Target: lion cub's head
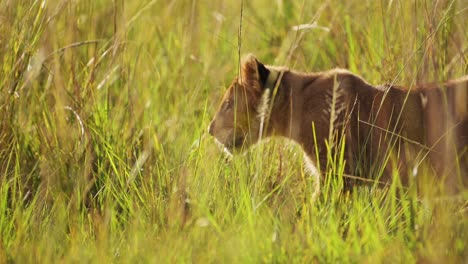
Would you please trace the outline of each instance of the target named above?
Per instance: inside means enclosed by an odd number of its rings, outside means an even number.
[[[209,126],[209,133],[213,136],[231,152],[251,145],[258,141],[261,122],[260,118],[262,101],[262,95],[265,89],[265,86],[271,77],[271,72],[261,63],[256,59],[254,55],[249,54],[242,59],[240,78],[235,78],[225,94],[215,115]]]

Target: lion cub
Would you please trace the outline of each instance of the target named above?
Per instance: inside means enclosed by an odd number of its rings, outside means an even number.
[[[283,67],[266,66],[258,61],[254,55],[249,54],[243,58],[240,77],[235,78],[225,94],[218,110],[209,127],[209,132],[231,152],[247,147],[268,136],[281,136],[289,138],[300,144],[308,156],[323,171],[327,165],[327,151],[335,149],[340,142],[345,141],[346,174],[354,175],[364,178],[379,178],[388,181],[396,169],[406,183],[408,174],[417,175],[418,166],[426,160],[430,160],[430,166],[435,173],[446,179],[446,183],[452,188],[466,182],[468,158],[466,154],[468,141],[468,77],[440,85],[430,85],[407,88],[391,85],[373,86],[358,76],[346,70],[340,69],[314,73],[297,72]]]

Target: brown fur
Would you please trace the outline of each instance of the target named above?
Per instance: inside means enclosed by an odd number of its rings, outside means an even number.
[[[221,105],[209,127],[210,134],[232,151],[258,142],[260,125],[259,110],[262,95],[267,87],[274,96],[270,101],[271,112],[265,124],[265,136],[281,136],[289,138],[301,144],[305,152],[323,170],[327,163],[327,141],[336,143],[346,139],[346,173],[367,178],[377,175],[384,174],[382,180],[389,180],[394,170],[398,170],[402,176],[411,174],[424,159],[430,159],[432,167],[437,175],[446,176],[448,187],[459,189],[461,179],[466,182],[467,174],[468,114],[468,78],[448,82],[442,85],[425,85],[409,88],[389,85],[377,86],[370,85],[360,77],[346,70],[336,69],[324,72],[310,73],[302,73],[283,68],[262,65],[252,54],[244,58],[241,67],[241,75],[239,79],[235,79],[224,96]],[[268,74],[278,73],[277,83],[268,83]],[[314,143],[313,126],[317,141]],[[384,168],[383,174],[378,172],[380,168]],[[278,83],[276,94],[274,87]],[[316,156],[315,146],[319,150]],[[405,182],[408,177],[402,177]]]

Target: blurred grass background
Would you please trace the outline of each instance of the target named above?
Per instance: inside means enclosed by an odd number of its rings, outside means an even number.
[[[468,71],[468,4],[467,0],[357,1],[265,1],[230,1],[170,1],[75,0],[24,1],[2,0],[0,8],[0,262],[255,262],[377,262],[466,263],[468,255],[467,191],[455,197],[435,195],[434,186],[402,187],[397,179],[389,188],[362,187],[350,194],[342,194],[341,177],[328,177],[319,200],[311,202],[311,181],[304,173],[300,148],[281,139],[273,139],[228,162],[204,132],[226,87],[238,71],[239,53],[254,52],[263,63],[289,66],[297,70],[316,71],[339,67],[352,69],[372,83],[394,82],[404,85],[441,81],[466,75]],[[315,23],[318,27],[293,31],[294,26]],[[243,20],[240,40],[239,33],[241,10]]]

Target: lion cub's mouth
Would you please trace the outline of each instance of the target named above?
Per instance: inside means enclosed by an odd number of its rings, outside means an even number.
[[[233,147],[237,149],[242,147],[244,143],[245,139],[245,137],[241,136],[236,138],[235,139],[233,143]]]
[[[229,149],[222,143],[216,138],[214,138],[215,143],[218,147],[219,149],[223,151],[228,158],[232,158],[232,154],[233,155]]]
[[[222,137],[217,136],[209,127],[208,131],[214,138],[215,143],[219,149],[223,151],[228,156],[232,157],[232,155],[236,153],[241,152],[242,147],[246,144],[248,136],[248,133],[245,134],[240,132],[236,133],[234,131],[230,131],[230,133],[225,137],[220,136]]]
[[[225,152],[227,152],[232,155],[232,152],[237,150],[241,149],[244,144],[245,140],[245,137],[243,136],[238,136],[240,137],[236,137],[234,140],[230,140],[224,143],[215,138],[215,142],[217,146]]]
[[[216,138],[214,138],[215,143],[218,147],[221,151],[222,150],[229,159],[232,158],[233,154],[243,146],[245,138],[243,137],[239,137],[234,140],[235,141],[230,141],[230,143],[228,144],[224,144],[221,142]]]
[[[234,139],[235,140],[230,140],[225,143],[224,145],[228,150],[232,152],[232,151],[236,150],[241,149],[244,144],[245,140],[245,137],[243,136],[239,136]]]

